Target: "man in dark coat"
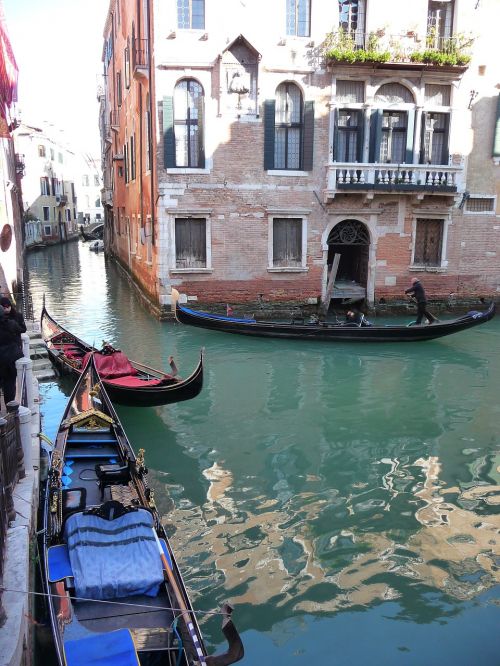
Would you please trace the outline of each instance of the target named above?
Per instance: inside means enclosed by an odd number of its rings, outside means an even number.
[[[423,286],[419,279],[414,277],[411,281],[412,286],[405,291],[405,294],[413,296],[417,304],[417,314],[416,325],[421,324],[425,316],[431,325],[439,320],[429,312],[427,308],[427,300],[425,291]]]
[[[15,362],[24,355],[19,343],[21,332],[21,328],[17,321],[6,316],[4,308],[0,306],[0,387],[3,392],[5,404],[15,399],[16,391],[16,380],[17,374]]]
[[[0,307],[2,308],[5,315],[8,319],[13,321],[17,323],[19,327],[18,340],[19,345],[22,351],[22,343],[21,334],[26,332],[27,329],[22,313],[17,311],[17,310],[12,303],[9,298],[3,296],[0,300]]]

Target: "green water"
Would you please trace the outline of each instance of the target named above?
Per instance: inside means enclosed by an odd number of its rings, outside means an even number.
[[[195,367],[201,346],[206,350],[205,388],[196,400],[160,408],[117,408],[134,449],[145,448],[152,487],[210,650],[222,649],[219,618],[203,614],[229,599],[246,649],[245,664],[426,665],[499,664],[500,460],[499,448],[500,392],[500,319],[440,341],[411,344],[331,344],[244,338],[156,321],[148,314],[115,265],[77,243],[29,255],[30,280],[37,314],[45,291],[50,314],[90,343],[107,339],[137,360],[166,369],[168,356],[173,353],[181,374],[187,375]],[[54,435],[72,383],[42,384],[45,433]]]

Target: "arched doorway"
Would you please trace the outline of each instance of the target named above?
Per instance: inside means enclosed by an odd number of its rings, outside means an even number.
[[[327,264],[329,273],[332,266],[335,254],[340,254],[341,256],[336,278],[335,285],[357,286],[365,290],[365,296],[368,279],[369,252],[370,246],[370,235],[367,226],[356,219],[346,219],[336,225],[330,232],[327,240],[328,250]]]

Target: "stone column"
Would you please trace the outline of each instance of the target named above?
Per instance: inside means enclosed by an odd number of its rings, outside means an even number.
[[[23,372],[24,371],[27,404],[23,406],[27,406],[33,414],[34,407],[34,400],[33,377],[33,361],[29,358],[24,357],[16,361],[17,375],[17,394],[20,398],[22,402],[21,392]]]
[[[24,332],[21,336],[22,341],[23,353],[25,358],[30,358],[30,339],[28,334]]]
[[[16,445],[18,480],[25,478],[26,475],[24,465],[24,457],[22,444],[21,439],[19,417],[19,403],[15,401],[12,401],[7,404],[7,412],[14,415],[15,419],[16,429]]]
[[[31,424],[32,413],[30,409],[20,405],[18,410],[19,428],[24,460],[24,468],[31,471],[33,467],[32,460],[32,447]]]

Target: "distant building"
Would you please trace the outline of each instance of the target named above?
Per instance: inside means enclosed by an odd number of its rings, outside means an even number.
[[[54,243],[63,242],[76,237],[78,233],[77,220],[77,202],[74,177],[75,171],[75,153],[67,148],[61,141],[54,137],[54,130],[22,124],[14,132],[16,151],[24,160],[23,197],[24,217],[29,229],[33,229],[33,223],[41,222],[41,242],[46,243]],[[26,234],[27,245],[33,240],[30,234]]]
[[[88,224],[104,222],[103,207],[101,201],[102,179],[102,174],[100,166],[101,158],[86,154],[77,155],[76,164],[75,186],[78,197],[78,224]]]
[[[22,261],[23,240],[22,235],[20,203],[20,187],[23,168],[22,161],[15,153],[12,132],[16,123],[14,111],[14,104],[17,99],[17,82],[18,70],[5,25],[3,10],[0,4],[0,294],[16,296],[23,280]]]
[[[172,287],[185,299],[213,302],[259,302],[314,304],[324,297],[336,254],[340,256],[333,298],[362,294],[370,304],[400,299],[412,276],[423,277],[429,295],[443,299],[493,298],[500,294],[499,164],[500,160],[500,70],[495,47],[500,5],[492,0],[425,0],[388,3],[384,0],[345,0],[336,3],[295,0],[237,2],[233,0],[160,2],[111,1],[106,23],[103,55],[105,84],[100,94],[107,246],[157,304],[168,306]]]

